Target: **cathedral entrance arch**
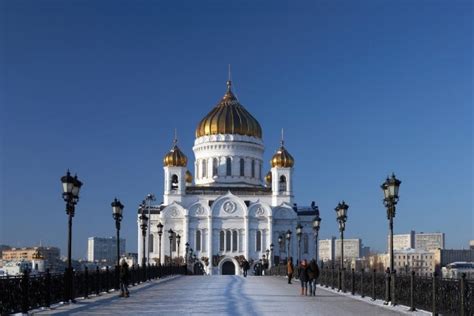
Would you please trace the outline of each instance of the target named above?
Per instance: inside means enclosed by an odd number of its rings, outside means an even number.
[[[240,273],[239,265],[236,259],[230,257],[226,257],[219,262],[218,266],[218,270],[220,275],[239,275]]]

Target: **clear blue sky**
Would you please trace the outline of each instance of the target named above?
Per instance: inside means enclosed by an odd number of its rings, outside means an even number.
[[[77,172],[84,185],[74,220],[73,253],[75,257],[86,257],[87,237],[114,235],[110,203],[116,195],[125,205],[122,233],[127,239],[127,250],[136,252],[136,208],[147,193],[153,192],[162,200],[162,158],[171,146],[174,127],[178,129],[180,147],[193,162],[192,148],[196,124],[218,101],[225,91],[228,63],[232,64],[234,89],[240,100],[262,125],[266,147],[265,162],[269,160],[278,146],[280,130],[284,126],[287,147],[295,158],[295,193],[299,205],[308,205],[315,199],[322,212],[321,238],[337,234],[334,208],[342,198],[350,205],[346,237],[361,237],[366,245],[384,251],[388,226],[379,185],[392,170],[402,181],[394,231],[401,234],[410,230],[446,232],[447,247],[466,247],[473,237],[473,120],[472,77],[473,5],[470,1],[314,1],[310,4],[291,7],[284,3],[256,1],[234,2],[227,1],[171,2],[148,1],[1,1],[0,79],[1,105],[0,243],[23,247],[40,243],[59,246],[66,253],[67,222],[59,179],[68,167]]]

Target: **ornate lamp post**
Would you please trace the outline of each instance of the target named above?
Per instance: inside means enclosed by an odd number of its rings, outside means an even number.
[[[301,242],[302,232],[303,228],[301,224],[299,223],[296,228],[296,232],[298,240],[298,264],[300,263],[301,259]]]
[[[171,229],[170,228],[168,232],[169,236],[170,247],[169,251],[170,257],[170,266],[172,263],[172,247],[173,237],[174,231]]]
[[[148,230],[148,234],[150,234],[151,230],[150,231],[151,217],[151,210],[152,204],[151,206],[152,201],[155,201],[156,199],[154,195],[150,193],[146,196],[145,201],[149,203],[147,203],[148,214],[148,218],[149,219],[147,230]],[[150,252],[149,241],[149,237],[148,235],[147,242],[147,264],[149,264]]]
[[[347,219],[347,211],[349,207],[343,200],[340,204],[339,202],[336,208],[335,208],[337,219],[339,226],[340,235],[341,241],[341,252],[339,282],[339,291],[344,283],[342,281],[344,270],[344,237],[345,223]]]
[[[188,263],[188,258],[189,246],[190,246],[188,241],[187,243],[186,241],[185,246],[185,262],[186,266]]]
[[[73,178],[70,174],[69,169],[65,176],[61,177],[61,179],[63,190],[63,198],[66,203],[66,213],[68,216],[68,253],[67,272],[66,296],[68,300],[73,301],[72,293],[73,279],[73,274],[71,258],[72,248],[72,219],[75,213],[75,206],[79,200],[79,192],[81,187],[83,183],[78,179],[76,174]]]
[[[142,208],[142,212],[139,218],[140,222],[140,227],[142,231],[142,261],[141,263],[142,267],[145,267],[147,261],[146,254],[146,238],[148,223],[148,218],[145,214],[144,210]]]
[[[157,225],[157,229],[159,238],[159,262],[161,266],[161,254],[162,238],[163,230],[163,226],[160,221]]]
[[[387,177],[386,181],[381,185],[384,194],[384,198],[383,202],[387,210],[387,217],[389,221],[390,241],[390,273],[393,274],[395,273],[394,268],[394,260],[393,237],[393,218],[395,217],[396,207],[395,207],[399,199],[398,193],[401,181],[397,179],[393,173],[391,177]],[[388,290],[387,301],[392,299],[389,290]],[[388,276],[389,282],[390,284],[390,276]]]
[[[274,245],[272,242],[270,245],[270,258],[271,260],[269,262],[270,267],[274,266],[273,265],[274,255]]]
[[[180,265],[180,241],[181,237],[178,233],[176,237],[177,243],[177,254],[178,262]]]
[[[316,209],[316,215],[314,219],[313,220],[313,228],[315,243],[315,259],[317,263],[318,261],[318,238],[321,221],[321,219],[319,215],[319,210],[316,205],[315,211]]]
[[[291,235],[292,233],[289,229],[286,233],[286,239],[288,244],[287,251],[287,261],[289,260],[291,256],[290,255],[290,249]]]
[[[116,236],[117,242],[116,240],[117,252],[117,260],[116,273],[117,285],[119,285],[119,277],[120,255],[120,223],[122,219],[122,215],[124,206],[116,197],[113,202],[111,204],[113,213],[113,217],[115,221],[116,229]]]

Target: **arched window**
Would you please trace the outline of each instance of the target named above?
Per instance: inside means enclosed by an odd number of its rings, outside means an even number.
[[[205,159],[203,160],[202,161],[202,178],[206,178],[207,176],[207,160]]]
[[[220,231],[220,251],[224,251],[225,249],[225,233],[224,231]]]
[[[243,158],[241,158],[240,161],[240,175],[242,178],[245,174],[245,162]]]
[[[237,251],[238,238],[237,231],[233,231],[232,234],[232,251]]]
[[[201,251],[201,232],[202,231],[198,230],[197,229],[196,234],[195,247],[196,251]]]
[[[213,166],[212,172],[212,176],[214,177],[218,175],[218,160],[219,159],[215,158],[212,160],[213,162],[212,168]]]
[[[154,252],[154,236],[151,234],[149,234],[149,238],[148,243],[149,252]]]
[[[303,253],[308,254],[309,250],[309,238],[307,233],[306,232],[303,236]]]
[[[226,251],[231,251],[231,231],[226,231]]]
[[[279,185],[279,190],[280,192],[284,192],[287,191],[287,183],[286,178],[283,174],[280,178]]]
[[[251,177],[254,178],[255,176],[255,160],[252,160],[251,167]]]
[[[178,176],[175,174],[173,174],[171,180],[171,190],[177,190],[178,188]]]
[[[232,167],[231,162],[232,162],[230,157],[227,157],[226,160],[226,174],[227,176],[231,176],[232,174]]]
[[[262,238],[261,231],[257,231],[256,234],[256,251],[261,251],[262,245]]]

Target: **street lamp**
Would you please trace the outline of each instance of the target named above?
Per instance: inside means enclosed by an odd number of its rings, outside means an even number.
[[[180,264],[180,241],[181,237],[178,233],[176,237],[177,243],[177,252],[178,264]]]
[[[147,194],[147,195],[144,202],[148,202],[147,206],[148,212],[148,218],[149,220],[147,228],[149,235],[151,232],[150,228],[151,222],[151,210],[152,204],[151,206],[152,201],[155,201],[156,199],[154,195],[150,193],[151,194]],[[150,254],[150,249],[149,245],[150,243],[150,239],[148,236],[147,241],[147,264],[149,264]]]
[[[301,260],[301,240],[303,227],[302,226],[299,222],[296,228],[296,232],[298,240],[298,264]]]
[[[316,213],[316,215],[313,220],[313,228],[315,243],[315,256],[316,264],[318,261],[318,237],[320,228],[321,220],[320,216],[319,215],[319,210],[318,206],[315,206],[314,209]]]
[[[159,238],[159,262],[161,266],[161,249],[162,241],[161,243],[163,231],[163,226],[160,221],[157,225],[157,229]]]
[[[63,198],[66,203],[66,212],[68,216],[68,249],[67,276],[66,295],[67,299],[73,301],[72,292],[72,288],[73,274],[71,258],[72,244],[72,219],[75,213],[75,206],[79,200],[79,192],[81,187],[83,183],[78,179],[76,174],[73,178],[68,169],[65,176],[61,177],[61,179],[63,190],[62,194]]]
[[[142,264],[141,262],[142,267],[145,267],[147,261],[146,260],[146,238],[148,223],[148,218],[145,214],[144,210],[142,208],[142,212],[139,218],[140,222],[140,226],[142,231],[142,238],[143,242],[142,249]]]
[[[170,246],[169,252],[170,256],[170,266],[172,263],[172,244],[174,231],[171,229],[170,228],[168,232],[169,236]]]
[[[288,250],[287,255],[287,262],[290,258],[290,247],[291,235],[292,233],[289,229],[286,233],[286,239],[288,243],[287,252]]]
[[[271,260],[269,262],[270,267],[273,266],[274,254],[274,245],[272,242],[270,245],[270,256]]]
[[[394,268],[394,260],[393,237],[393,218],[395,217],[396,209],[396,205],[399,199],[398,193],[401,181],[397,179],[393,172],[391,178],[387,177],[385,182],[381,185],[384,195],[384,199],[383,201],[384,205],[387,209],[387,217],[389,221],[390,241],[390,272],[391,274],[395,273]],[[387,302],[391,297],[389,291],[388,293]]]
[[[347,219],[347,210],[349,206],[343,201],[340,204],[339,202],[336,208],[335,208],[337,219],[339,226],[340,235],[341,241],[341,261],[340,265],[339,284],[339,291],[344,283],[342,281],[344,270],[344,237],[345,223]]]
[[[113,217],[115,221],[116,231],[116,236],[117,256],[116,277],[117,281],[117,285],[119,285],[119,277],[120,255],[120,223],[122,219],[123,210],[124,206],[116,197],[113,202],[111,204],[113,213]]]
[[[186,242],[185,245],[185,263],[187,266],[188,262],[188,256],[189,246],[190,248],[189,242]]]

